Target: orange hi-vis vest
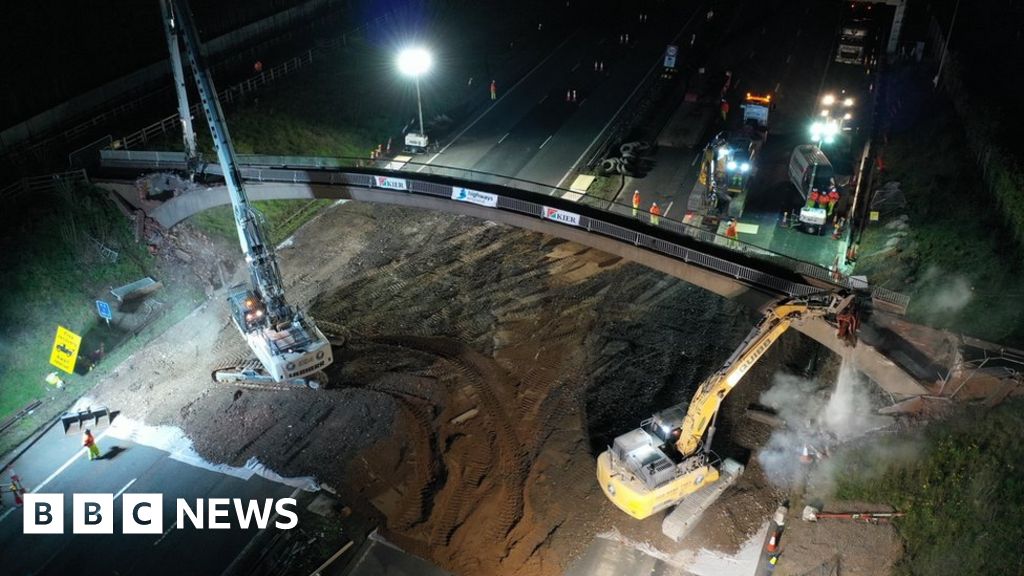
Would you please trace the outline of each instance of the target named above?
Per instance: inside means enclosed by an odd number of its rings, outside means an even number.
[[[651,210],[650,208],[650,213],[655,216],[660,216],[660,209],[659,207],[656,203],[652,203]]]
[[[91,447],[95,442],[94,438],[92,434],[86,434],[84,437],[83,442],[83,446],[86,447]]]
[[[638,190],[634,192],[632,199],[632,204],[633,208],[639,208],[641,200],[639,191]]]

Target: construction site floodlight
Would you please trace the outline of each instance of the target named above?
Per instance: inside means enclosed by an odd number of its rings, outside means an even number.
[[[405,75],[417,78],[428,71],[432,65],[432,56],[426,49],[417,47],[403,50],[399,53],[397,61],[399,70]]]
[[[826,106],[832,106],[835,102],[835,96],[831,94],[826,94],[822,99],[822,104]]]
[[[848,108],[853,106],[854,104],[854,99],[849,97],[844,100],[843,105]]]

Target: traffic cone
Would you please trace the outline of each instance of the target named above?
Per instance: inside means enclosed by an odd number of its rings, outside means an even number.
[[[571,102],[571,90],[567,90],[565,102]]]
[[[766,550],[770,553],[777,551],[778,547],[778,531],[773,531],[771,535],[767,545]]]
[[[789,213],[788,211],[784,211],[780,226],[784,228],[788,228],[789,227],[789,223],[788,219],[789,217]]]
[[[576,90],[572,90],[572,102],[577,102],[577,94]]]

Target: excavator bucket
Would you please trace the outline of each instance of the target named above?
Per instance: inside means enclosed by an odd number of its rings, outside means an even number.
[[[71,411],[65,412],[60,418],[65,434],[79,433],[87,429],[95,431],[96,429],[108,426],[116,416],[117,412],[113,412],[106,407],[90,407],[83,410]]]

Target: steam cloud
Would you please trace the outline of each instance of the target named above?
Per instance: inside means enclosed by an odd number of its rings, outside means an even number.
[[[925,292],[922,297],[926,305],[922,306],[921,310],[928,310],[928,316],[933,321],[942,317],[949,317],[959,312],[969,303],[973,296],[973,290],[967,279],[960,275],[945,274],[936,267],[929,267],[922,278],[929,284],[936,287]]]
[[[841,366],[835,388],[831,393],[815,381],[784,374],[776,374],[772,387],[761,395],[760,404],[774,408],[779,416],[786,421],[786,426],[775,430],[766,445],[758,454],[758,460],[770,481],[781,486],[787,486],[798,477],[803,465],[800,461],[804,446],[808,445],[822,451],[888,425],[891,419],[876,414],[869,397],[868,384],[854,368],[844,360]],[[821,466],[817,472],[827,474],[828,466]],[[828,482],[827,477],[818,480]]]

